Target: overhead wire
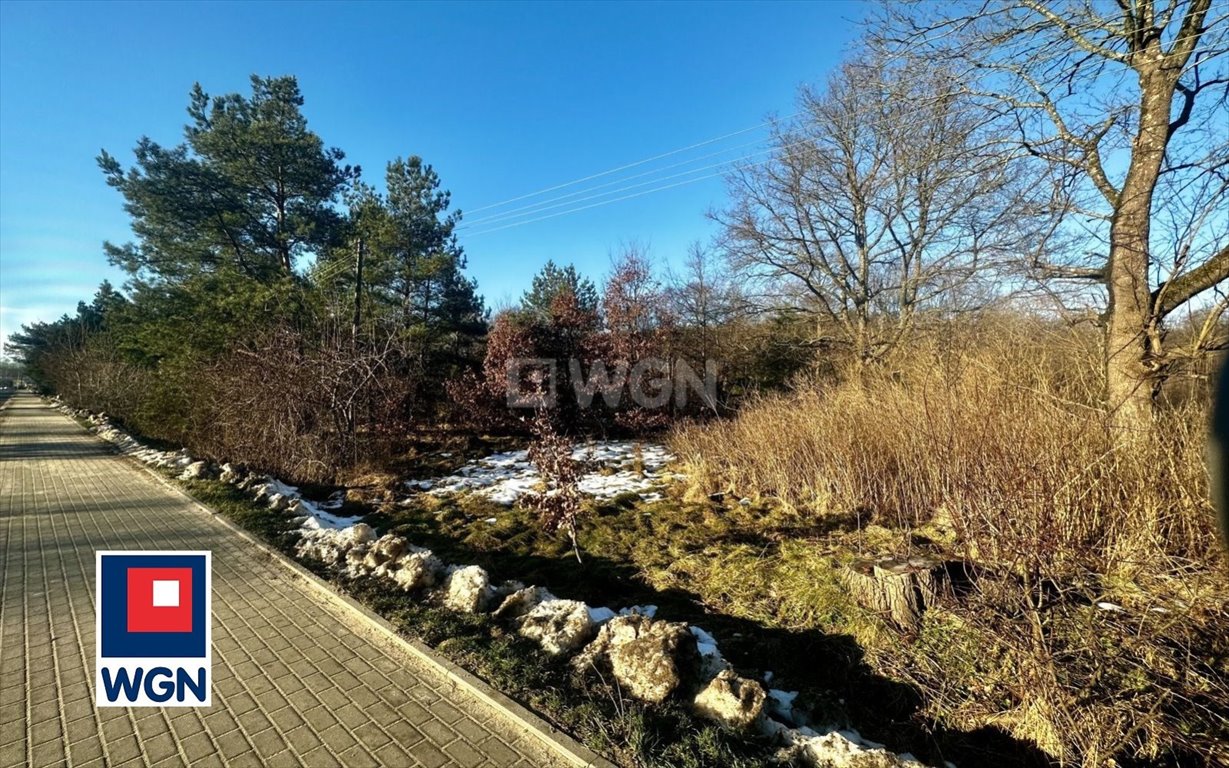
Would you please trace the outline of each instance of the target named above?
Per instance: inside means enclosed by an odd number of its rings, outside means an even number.
[[[470,214],[501,207],[613,174],[757,130],[802,115],[805,109],[784,116],[767,120],[755,126],[738,130],[620,166],[469,210]],[[689,164],[741,148],[758,144],[767,139],[760,139],[632,175],[574,192],[508,210],[494,212],[478,218],[465,221],[457,227],[459,233],[481,225],[516,217],[511,214],[523,211],[526,215],[556,207],[553,203],[586,194],[595,190],[624,183],[630,180],[659,173],[664,170]],[[673,178],[687,173],[679,173],[667,178]],[[622,189],[608,193],[615,194]]]
[[[529,212],[551,203],[579,196],[592,191],[622,184],[631,180],[654,175],[662,171],[687,165],[740,149],[763,144],[767,139],[758,139],[685,160],[676,162],[585,188],[580,190],[504,211],[464,221],[458,230],[499,218],[505,218],[510,215],[522,211]]]
[[[543,216],[534,216],[538,213],[591,199],[605,197],[650,184],[712,168],[729,165],[769,152],[778,152],[800,144],[808,143],[808,138],[782,145],[770,147],[762,152],[756,152],[724,162],[658,178],[570,201],[566,203],[552,204],[550,200],[522,207],[523,212],[518,215],[511,211],[493,214],[465,224],[457,228],[458,232],[474,237],[551,219],[654,193],[721,176],[723,171],[656,187],[631,194],[627,194]],[[672,167],[683,165],[723,153],[719,152],[633,175],[588,188],[553,199],[560,200],[577,196],[604,187],[622,183],[632,179],[654,174]],[[881,125],[894,122],[896,117],[887,115],[882,115],[869,122]],[[768,121],[757,128],[794,117],[803,112],[797,112],[776,121]],[[769,158],[752,163],[746,167],[756,167],[770,162],[773,158]],[[739,145],[744,147],[761,143],[757,141]],[[484,227],[483,224],[500,224],[493,227]],[[520,221],[516,220],[524,216],[532,217]],[[519,198],[533,197],[536,192]],[[569,183],[555,187],[560,188],[573,184]],[[938,101],[943,96],[935,96],[933,100]],[[676,154],[681,150],[677,150],[665,155]],[[632,165],[643,164],[646,160]],[[606,172],[594,176],[607,175]]]
[[[673,188],[721,176],[723,171],[700,177],[685,180],[639,192],[626,195],[609,200],[601,201],[544,216],[533,218],[523,221],[514,222],[475,232],[468,233],[468,237],[475,237],[579,212]],[[750,164],[746,167],[755,167],[770,162],[773,158],[769,158]]]
[[[762,138],[587,187],[579,190],[503,211],[496,211],[473,220],[464,221],[456,228],[459,234],[478,236],[559,217],[721,176],[723,171],[659,186],[629,194],[620,194],[645,186],[735,164],[766,153],[774,153],[808,141],[802,140],[771,147],[727,160],[663,176],[658,175],[663,171],[687,165],[751,146],[759,145],[771,139]],[[750,132],[799,115],[800,111],[781,118],[766,121],[758,125],[732,132],[600,172],[477,208],[470,211],[490,210],[620,172]],[[347,266],[344,261],[332,269],[327,269],[319,274],[320,279],[329,279]],[[536,215],[566,206],[576,206],[543,216]],[[769,162],[773,158],[752,163],[747,167],[756,167]],[[635,184],[626,183],[646,176],[655,177]],[[587,205],[574,205],[590,200],[599,200]],[[615,195],[607,201],[597,199]],[[602,192],[598,191],[609,187],[618,187]]]
[[[739,162],[768,153],[780,151],[794,144],[779,147],[774,146],[738,157],[664,176],[659,176],[633,184],[610,190],[550,204],[538,205],[519,213],[511,212],[501,215],[483,218],[465,227],[459,227],[458,232],[468,232],[475,228],[484,229],[489,225],[529,216],[546,211],[595,199],[619,194],[626,191],[709,170],[733,165]],[[578,195],[598,188],[593,187],[574,194]]]
[[[678,182],[549,215],[489,228],[482,226],[541,213],[551,209],[613,195],[648,185],[721,167],[729,166],[766,153],[776,151],[784,147],[771,147],[722,161],[594,194],[585,194],[647,176],[654,176],[662,171],[683,166],[741,149],[762,144],[769,139],[758,139],[649,170],[507,211],[494,213],[474,221],[467,221],[457,228],[459,232],[476,236],[573,213],[720,176],[721,172]],[[761,128],[774,122],[767,121],[757,126],[734,132],[613,169],[505,201],[505,203],[517,201],[631,168]],[[339,259],[322,266],[316,263],[311,277],[318,282],[325,282],[341,275],[352,266],[348,260]],[[493,208],[501,204],[492,204],[483,208]],[[483,230],[472,233],[471,228]],[[751,165],[762,165],[766,160]]]
[[[322,283],[339,276],[351,267],[350,262],[344,259],[337,259],[330,264],[326,264],[311,275],[312,279]]]
[[[772,124],[778,120],[790,119],[801,113],[795,113],[775,120],[768,120],[754,126],[725,134],[640,160],[586,176],[501,201],[476,208],[469,211],[473,213],[498,207],[562,189],[643,165],[652,162],[715,143],[760,129]]]

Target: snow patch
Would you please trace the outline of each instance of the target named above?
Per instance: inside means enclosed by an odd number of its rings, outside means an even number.
[[[590,621],[597,625],[603,624],[618,615],[611,609],[606,607],[592,608],[591,606],[588,610]]]
[[[896,754],[886,749],[884,745],[864,739],[857,731],[832,729],[822,733],[808,727],[790,728],[769,718],[763,721],[763,729],[767,735],[775,737],[789,748],[789,752],[799,762],[807,765],[828,768],[924,768],[923,764],[909,753]]]
[[[313,502],[303,498],[296,487],[267,476],[258,477],[245,488],[256,501],[280,510],[292,510],[304,531],[344,529],[360,521],[360,516],[348,517],[331,514],[328,510],[340,508],[344,499],[344,492],[332,495],[328,502]],[[218,469],[224,481],[239,485],[241,476],[229,463],[216,468],[208,462],[194,457],[185,449],[173,451],[161,451],[146,445],[112,424],[104,413],[87,417],[98,435],[114,445],[123,453],[154,467],[182,470],[181,478],[202,476],[206,470]]]
[[[661,500],[662,495],[654,490],[675,477],[664,469],[675,458],[663,445],[629,441],[598,441],[575,447],[572,458],[594,468],[580,479],[579,487],[582,493],[600,499],[608,499],[632,492],[649,501]],[[497,453],[465,464],[452,475],[432,480],[412,480],[405,484],[410,490],[440,495],[469,492],[476,493],[504,506],[512,506],[522,495],[539,491],[542,486],[542,478],[529,458],[527,449]]]
[[[798,695],[799,691],[787,691],[779,689],[769,689],[768,694],[768,705],[772,715],[789,724],[799,724],[794,712],[794,705]]]
[[[697,649],[701,657],[701,674],[706,679],[713,678],[730,667],[720,652],[716,639],[708,632],[697,626],[690,626],[689,630],[696,639],[697,643]]]
[[[300,522],[299,556],[317,559],[338,568],[353,568],[355,574],[383,575],[409,590],[436,584],[436,574],[448,576],[440,587],[445,604],[458,611],[484,611],[492,599],[509,593],[492,588],[486,571],[476,566],[445,566],[428,551],[398,539],[406,551],[372,567],[371,549],[379,549],[373,529],[356,518],[334,514],[344,503],[344,492],[338,492],[323,502],[307,501],[295,487],[268,476],[251,475],[230,465],[217,466],[195,459],[186,450],[160,451],[145,445],[111,424],[104,414],[88,417],[98,434],[125,453],[156,467],[184,470],[196,465],[190,474],[219,470],[223,480],[249,493],[256,501],[289,511]],[[791,755],[807,765],[856,768],[873,765],[888,768],[923,768],[908,752],[898,755],[852,731],[832,728],[821,732],[805,725],[794,707],[799,692],[771,689],[767,693],[768,716],[760,720],[764,732],[786,746]],[[656,616],[657,605],[636,605],[617,610],[556,598],[543,588],[522,588],[525,612],[510,613],[519,624],[518,632],[537,641],[550,654],[577,650],[599,626],[618,616]],[[647,501],[662,498],[654,489],[674,477],[663,468],[674,458],[661,446],[608,441],[579,447],[573,454],[576,459],[605,467],[605,473],[593,471],[582,478],[582,491],[599,498],[611,498],[624,493],[635,493]],[[539,489],[541,481],[524,450],[497,454],[463,466],[455,476],[408,483],[409,488],[435,494],[473,491],[508,506],[525,493]],[[714,637],[702,628],[690,626],[707,673],[714,676],[729,668]],[[1120,612],[1126,610],[1114,603],[1100,602],[1098,609]],[[771,673],[764,673],[765,682],[772,681]]]
[[[648,618],[654,618],[658,610],[657,605],[636,605],[628,607],[619,610],[618,614],[622,616],[639,615]]]

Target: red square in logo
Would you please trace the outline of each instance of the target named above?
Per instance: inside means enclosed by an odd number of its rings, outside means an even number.
[[[192,632],[192,570],[188,568],[128,568],[127,573],[127,632]]]

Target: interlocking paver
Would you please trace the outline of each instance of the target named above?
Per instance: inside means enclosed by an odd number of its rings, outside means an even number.
[[[0,740],[0,765],[297,765],[412,765],[553,766],[567,764],[510,718],[373,633],[357,631],[355,614],[306,588],[263,551],[160,483],[33,396],[17,395],[0,412]],[[94,551],[101,549],[210,549],[213,553],[214,706],[210,709],[94,709]]]

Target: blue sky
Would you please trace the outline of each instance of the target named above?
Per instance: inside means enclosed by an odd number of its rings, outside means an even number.
[[[71,309],[106,277],[119,285],[125,276],[107,265],[100,243],[130,239],[119,195],[106,186],[93,158],[104,147],[127,165],[142,134],[169,145],[180,142],[189,89],[198,80],[209,93],[247,92],[249,75],[296,74],[306,99],[305,112],[312,128],[378,182],[388,159],[417,153],[433,164],[472,226],[462,236],[471,272],[490,305],[514,301],[546,259],[573,263],[598,280],[607,270],[610,252],[627,240],[646,241],[660,264],[680,257],[689,242],[713,234],[704,212],[725,199],[721,178],[711,178],[545,220],[481,234],[497,225],[525,221],[530,215],[483,224],[477,219],[611,182],[598,192],[632,194],[718,172],[695,169],[757,151],[762,128],[497,209],[485,206],[761,124],[768,116],[791,114],[798,85],[823,81],[855,40],[865,7],[856,3],[323,3],[0,3],[0,339],[34,319],[50,320]],[[621,195],[609,195],[541,211],[542,217]]]

